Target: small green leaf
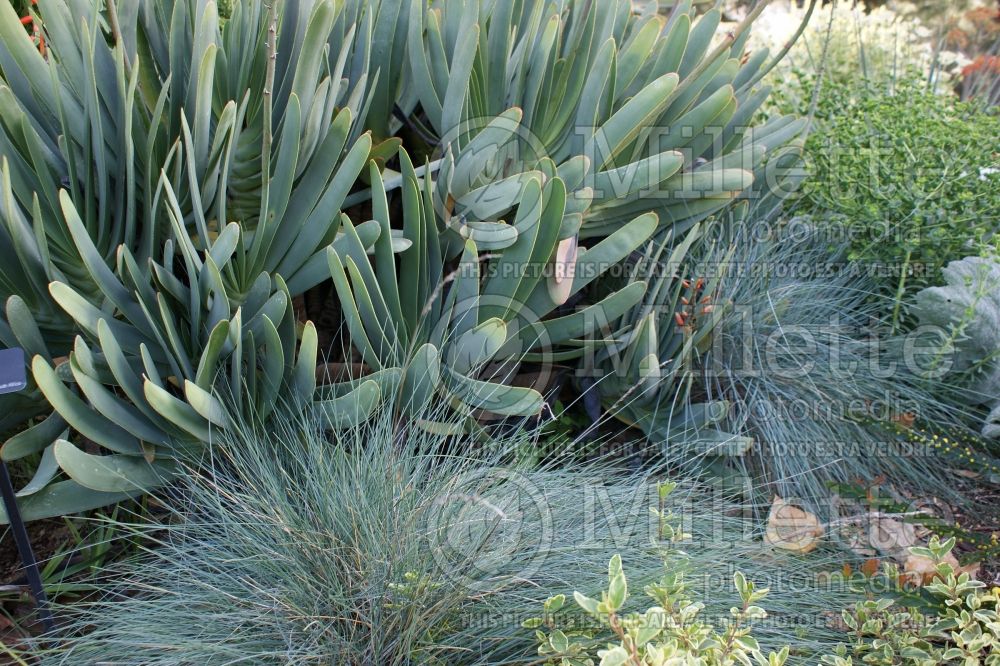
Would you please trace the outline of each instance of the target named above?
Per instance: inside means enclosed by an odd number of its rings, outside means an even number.
[[[627,598],[627,584],[625,575],[623,571],[620,555],[615,554],[609,563],[609,578],[608,603],[613,611],[618,611],[624,604]]]
[[[584,610],[593,615],[598,615],[599,602],[578,592],[574,592],[574,601]]]

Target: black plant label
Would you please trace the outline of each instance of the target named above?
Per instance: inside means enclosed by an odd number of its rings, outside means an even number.
[[[22,348],[0,349],[0,394],[11,393],[23,390],[27,385],[25,356]]]

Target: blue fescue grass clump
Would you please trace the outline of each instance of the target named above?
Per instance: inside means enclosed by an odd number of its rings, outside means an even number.
[[[685,567],[694,592],[708,605],[704,616],[721,621],[736,598],[731,583],[734,569],[773,589],[768,607],[773,619],[756,633],[763,642],[775,646],[793,641],[801,657],[832,645],[838,636],[826,626],[824,611],[845,606],[853,597],[846,589],[818,584],[815,572],[841,568],[838,561],[812,553],[807,560],[767,549],[730,499],[693,484],[680,485],[669,501],[692,538],[678,545],[662,541],[654,509],[665,467],[630,473],[608,458],[566,469],[518,466],[514,452],[533,445],[532,432],[504,436],[501,440],[472,447],[399,424],[387,410],[355,430],[326,436],[307,420],[292,421],[274,432],[245,429],[214,448],[212,461],[164,499],[171,514],[153,524],[117,524],[127,535],[146,544],[142,555],[106,569],[96,599],[59,610],[61,633],[40,657],[47,664],[256,664],[525,663],[537,658],[535,636],[519,623],[538,614],[542,601],[553,593],[596,592],[605,582],[607,560],[620,552],[638,589],[670,570]]]
[[[102,599],[67,608],[68,632],[80,632],[49,658],[53,663],[87,663],[107,659],[117,663],[155,664],[292,663],[393,663],[403,655],[415,654],[433,628],[440,625],[466,595],[448,582],[404,589],[410,572],[430,572],[434,563],[420,537],[422,514],[466,463],[447,451],[447,439],[395,429],[390,413],[353,432],[329,436],[304,418],[269,433],[247,427],[215,449],[205,469],[193,473],[169,500],[171,516],[157,525],[133,526],[131,536],[149,544],[145,556],[108,569]]]
[[[927,377],[922,365],[926,348],[915,334],[894,332],[890,323],[893,299],[877,294],[877,280],[866,265],[850,262],[846,250],[830,252],[830,237],[799,219],[772,220],[769,235],[758,243],[739,243],[721,282],[721,299],[730,307],[717,331],[706,382],[712,394],[730,401],[734,426],[754,438],[754,444],[739,463],[764,493],[801,498],[820,510],[837,485],[895,484],[908,490],[957,500],[949,461],[931,446],[912,446],[909,428],[931,425],[936,429],[961,431],[966,417],[961,407],[939,399],[948,377]]]

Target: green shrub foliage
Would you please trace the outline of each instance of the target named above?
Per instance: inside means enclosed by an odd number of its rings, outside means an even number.
[[[932,582],[924,587],[925,593],[940,607],[940,611],[922,613],[919,609],[903,607],[890,598],[859,602],[851,609],[843,610],[842,618],[851,635],[851,643],[839,645],[833,654],[823,656],[821,663],[828,666],[850,666],[855,663],[880,665],[931,666],[942,664],[983,664],[990,666],[1000,663],[1000,589],[987,590],[985,583],[972,578],[968,572],[959,572],[944,559],[955,545],[955,538],[942,542],[934,536],[927,547],[914,547],[910,549],[913,556],[926,558],[934,563],[936,568]],[[888,573],[890,582],[898,577],[898,571],[890,567]]]
[[[655,603],[642,612],[624,612],[630,594],[621,556],[614,554],[609,562],[607,585],[598,599],[575,590],[569,609],[565,593],[550,597],[543,603],[543,616],[525,620],[523,626],[534,630],[539,643],[538,653],[546,665],[599,664],[603,666],[664,666],[675,663],[695,663],[710,666],[728,666],[739,663],[761,666],[782,666],[790,654],[787,646],[765,656],[752,633],[752,622],[767,617],[766,611],[760,605],[770,590],[758,588],[739,571],[732,577],[741,605],[730,608],[730,617],[721,631],[698,617],[706,604],[694,599],[682,572],[686,558],[684,553],[671,552],[662,579],[643,588],[644,593]],[[683,542],[692,535],[684,533],[681,522],[669,510],[656,513],[663,539],[669,542]],[[675,483],[658,485],[658,497],[662,504],[674,490]],[[573,616],[581,611],[586,620]]]
[[[866,85],[863,80],[843,85],[825,84],[817,111],[816,129],[809,137],[806,148],[811,174],[795,212],[815,217],[838,242],[847,241],[851,246],[850,258],[879,275],[879,292],[894,297],[901,304],[892,321],[897,326],[914,323],[905,306],[908,298],[920,289],[940,283],[944,266],[956,258],[980,253],[985,247],[996,243],[1000,226],[1000,158],[995,150],[1000,118],[974,104],[959,102],[950,95],[934,93],[920,78],[902,76],[890,86]]]

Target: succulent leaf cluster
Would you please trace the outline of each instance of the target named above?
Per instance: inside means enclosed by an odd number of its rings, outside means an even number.
[[[516,385],[524,363],[573,364],[612,335],[634,350],[656,338],[643,279],[616,285],[604,275],[646,245],[665,252],[733,202],[767,192],[797,164],[802,121],[790,116],[753,125],[769,89],[757,84],[770,65],[767,51],[744,52],[753,13],[733,32],[717,36],[721,13],[678,2],[667,17],[635,11],[630,2],[346,0],[286,0],[226,3],[223,13],[211,0],[158,0],[99,7],[84,0],[41,0],[32,11],[45,32],[45,53],[27,37],[12,6],[0,6],[0,343],[25,349],[33,372],[28,391],[2,399],[5,459],[38,458],[37,475],[22,491],[23,511],[29,519],[83,510],[162,484],[236,418],[266,420],[285,409],[316,403],[332,430],[365,420],[391,396],[398,407],[440,400],[464,418],[462,430],[478,431],[482,415],[531,416],[544,408],[542,387]],[[359,375],[331,383],[318,382],[319,334],[295,300],[320,283],[332,283],[348,347],[343,360],[363,368]],[[679,351],[670,343],[659,351],[661,363]]]

